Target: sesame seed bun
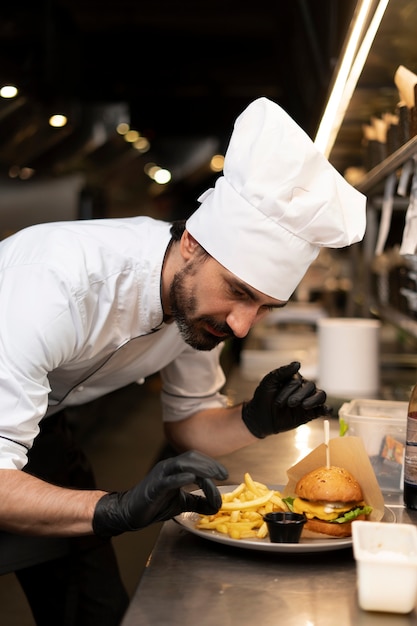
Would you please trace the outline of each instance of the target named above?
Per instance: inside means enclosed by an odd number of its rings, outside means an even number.
[[[363,500],[363,496],[361,488],[358,482],[348,471],[343,468],[334,466],[327,467],[320,467],[308,473],[299,480],[296,485],[295,490],[296,495],[301,498],[312,501],[339,502],[358,502]]]

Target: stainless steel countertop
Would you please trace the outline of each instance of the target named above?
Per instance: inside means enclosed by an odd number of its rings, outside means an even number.
[[[172,520],[164,524],[151,556],[123,622],[122,626],[239,626],[253,625],[272,626],[387,626],[417,625],[417,609],[406,615],[364,612],[358,607],[356,587],[356,567],[351,547],[335,551],[307,553],[284,553],[256,551],[212,542],[193,535]],[[255,480],[269,484],[287,484],[286,470],[323,441],[323,419],[318,419],[293,431],[277,435],[255,443],[245,449],[221,458],[229,471],[229,485],[242,482],[244,472],[249,472]],[[395,513],[397,523],[417,523],[417,512],[408,511],[402,505],[402,494],[384,494],[386,505]],[[332,418],[330,422],[330,437],[338,436],[338,419]]]

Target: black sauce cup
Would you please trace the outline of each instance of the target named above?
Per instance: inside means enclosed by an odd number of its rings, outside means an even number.
[[[289,512],[273,512],[265,514],[263,518],[267,525],[269,534],[270,541],[274,543],[298,543],[305,523],[307,521],[305,516],[301,514]]]

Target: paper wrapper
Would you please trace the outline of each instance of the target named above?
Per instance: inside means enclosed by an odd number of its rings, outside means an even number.
[[[367,519],[380,522],[384,514],[384,499],[368,455],[360,437],[348,436],[350,437],[338,437],[329,440],[329,457],[330,465],[342,467],[349,471],[359,483],[362,489],[364,501],[374,509]],[[283,492],[283,496],[295,496],[295,486],[299,479],[307,473],[321,466],[327,465],[326,445],[323,443],[300,461],[287,470],[288,482]],[[323,535],[304,530],[303,536],[316,538]]]

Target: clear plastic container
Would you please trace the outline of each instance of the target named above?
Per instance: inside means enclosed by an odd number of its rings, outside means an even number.
[[[404,455],[406,435],[408,402],[359,399],[355,399],[343,404],[339,410],[339,422],[343,421],[347,429],[346,436],[357,436],[362,438],[366,450],[371,462],[380,487],[383,492],[403,492]]]

